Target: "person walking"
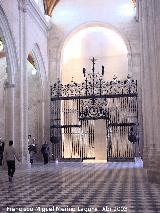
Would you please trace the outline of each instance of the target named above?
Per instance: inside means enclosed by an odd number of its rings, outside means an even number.
[[[0,137],[0,166],[2,166],[3,157],[4,147],[4,141],[3,143]]]
[[[37,147],[35,143],[33,141],[33,144],[30,144],[28,147],[28,149],[30,157],[30,161],[31,165],[32,165],[35,158],[35,156],[37,152]]]
[[[4,152],[4,160],[6,160],[8,169],[8,172],[9,182],[12,182],[12,179],[15,172],[15,160],[16,158],[19,162],[20,160],[20,159],[17,154],[14,147],[13,146],[13,142],[11,139],[9,142],[9,146],[7,147],[5,147]]]
[[[41,151],[41,152],[43,155],[44,160],[44,164],[48,164],[49,152],[49,147],[46,141],[45,142],[42,146]]]

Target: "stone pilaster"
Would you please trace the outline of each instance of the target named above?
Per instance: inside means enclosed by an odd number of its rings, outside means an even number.
[[[158,163],[160,159],[159,153],[160,147],[159,135],[160,129],[160,110],[159,106],[160,96],[159,97],[160,91],[160,86],[159,82],[160,78],[159,70],[160,64],[160,49],[159,51],[160,39],[158,35],[160,28],[160,15],[158,11],[160,10],[160,0],[139,0],[139,15],[141,38],[141,55],[142,53],[141,62],[142,60],[141,67],[141,71],[142,93],[142,103],[143,119],[144,141],[144,166],[147,170],[148,177],[150,181],[156,182],[160,182],[160,175],[159,171],[160,167]]]

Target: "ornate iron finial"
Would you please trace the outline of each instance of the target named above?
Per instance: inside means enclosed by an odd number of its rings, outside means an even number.
[[[131,74],[128,74],[126,79],[124,80],[119,80],[116,75],[114,75],[111,81],[106,81],[103,79],[104,73],[104,65],[102,65],[102,69],[100,73],[96,72],[97,73],[94,73],[95,69],[94,66],[96,59],[93,57],[91,60],[93,64],[92,71],[89,73],[86,72],[86,68],[83,68],[83,74],[85,78],[85,79],[82,83],[78,83],[74,82],[73,77],[71,83],[69,83],[65,85],[62,84],[58,78],[58,82],[51,86],[51,93],[52,99],[60,98],[64,96],[68,98],[71,94],[73,98],[73,96],[84,97],[89,97],[93,100],[96,100],[97,97],[102,97],[103,95],[104,99],[110,95],[116,96],[127,95],[131,94],[137,96],[137,80],[133,80]]]
[[[102,77],[104,74],[104,66],[102,64]]]
[[[132,78],[132,75],[130,74],[128,74],[127,77],[128,80]]]
[[[83,70],[83,74],[85,78],[86,73],[86,69],[84,67]]]
[[[99,59],[95,59],[94,57],[88,60],[92,61],[93,64],[95,64],[95,62]]]
[[[71,82],[73,83],[74,81],[74,77],[72,76]]]
[[[114,82],[117,78],[117,76],[115,74],[113,77]]]
[[[93,64],[92,69],[93,74],[92,72],[92,75],[94,79],[95,71],[95,66],[94,68],[95,62],[99,59],[95,59],[94,56],[92,59],[88,59],[91,60]]]
[[[89,59],[92,63],[92,73],[87,74],[91,77],[91,75],[94,79],[95,75],[95,66],[94,66],[96,61],[99,59],[95,59],[94,57],[90,59]],[[104,74],[104,65],[102,65],[102,66],[101,76],[102,74],[101,78]],[[83,74],[85,78],[86,76],[86,68],[83,68]],[[100,77],[100,74],[99,75]]]

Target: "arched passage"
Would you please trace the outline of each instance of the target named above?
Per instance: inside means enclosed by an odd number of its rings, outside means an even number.
[[[108,144],[111,132],[114,132],[113,137],[112,144],[114,148],[114,157],[120,157],[125,155],[125,157],[133,158],[134,154],[138,152],[139,146],[136,151],[128,139],[129,126],[133,125],[137,126],[137,98],[133,99],[124,99],[117,96],[111,97],[111,96],[104,100],[101,95],[103,91],[98,98],[93,98],[94,94],[101,89],[103,90],[101,83],[102,77],[106,81],[111,81],[103,85],[112,85],[111,79],[116,83],[116,78],[112,79],[115,74],[120,80],[126,80],[117,88],[121,89],[127,80],[128,74],[131,74],[131,69],[128,57],[128,53],[130,53],[130,46],[124,40],[120,34],[109,28],[97,24],[97,26],[87,26],[72,33],[66,40],[61,50],[60,78],[63,84],[68,84],[65,88],[65,94],[73,96],[65,99],[61,102],[61,109],[60,118],[56,118],[55,120],[61,120],[62,148],[62,158],[101,158],[102,155],[105,160],[107,159],[106,152],[106,140]],[[79,99],[81,99],[80,94],[74,95],[80,86],[82,92],[86,100],[88,97],[88,103]],[[135,106],[136,106],[134,112],[130,116],[130,102],[134,102]],[[102,113],[102,107],[106,106],[105,110],[110,116]],[[109,94],[113,87],[104,91],[104,94]],[[58,128],[58,124],[55,124],[50,128],[54,130]],[[77,88],[74,87],[77,83],[81,83],[83,79],[84,87],[78,84]],[[58,130],[52,133],[54,136],[59,135]],[[134,125],[131,120],[132,116],[136,119]],[[104,117],[90,117],[94,114],[96,116],[100,116],[104,115]],[[101,148],[99,151],[99,144],[101,139]],[[94,78],[94,81],[90,80],[90,76]],[[120,145],[116,146],[118,139]],[[69,85],[72,79],[73,85]],[[121,93],[121,91],[117,91],[117,94]],[[100,105],[96,107],[96,102]],[[124,131],[123,138],[121,132]],[[99,126],[99,130],[96,134],[96,132]],[[102,73],[101,67],[104,68]],[[82,119],[81,115],[85,115]],[[99,122],[95,120],[103,120]],[[90,93],[93,90],[95,93]],[[86,96],[89,93],[90,97]],[[101,84],[100,88],[97,86]],[[83,89],[86,90],[84,94]],[[114,123],[113,127],[110,126]],[[85,77],[83,75],[85,71]],[[106,118],[106,124],[104,121]],[[122,141],[126,141],[123,144]],[[102,150],[105,152],[102,154]]]
[[[28,55],[27,65],[28,83],[28,132],[29,138],[31,135],[31,141],[28,142],[30,143],[34,142],[37,146],[38,151],[44,141],[44,140],[48,140],[49,135],[47,119],[48,107],[47,102],[48,104],[47,98],[49,98],[50,97],[46,95],[48,91],[47,90],[47,84],[46,73],[42,57],[38,46],[37,43]],[[39,158],[39,156],[36,157]]]

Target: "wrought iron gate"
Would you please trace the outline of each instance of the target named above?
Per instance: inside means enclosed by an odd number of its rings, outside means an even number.
[[[133,159],[134,157],[139,155],[138,118],[138,104],[137,81],[133,79],[128,75],[126,80],[119,80],[114,76],[112,81],[105,82],[103,79],[104,71],[103,65],[101,74],[95,72],[95,58],[91,59],[93,64],[92,73],[87,74],[84,67],[83,70],[85,81],[81,83],[77,83],[72,80],[70,84],[64,85],[58,80],[51,88],[51,140],[53,143],[53,157],[63,159],[84,159],[95,158],[94,141],[95,119],[105,119],[106,123],[106,135],[107,151],[108,160],[120,160]],[[131,129],[136,139],[132,141],[129,136]]]

